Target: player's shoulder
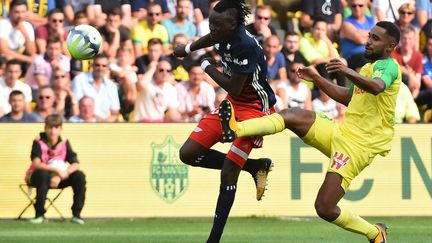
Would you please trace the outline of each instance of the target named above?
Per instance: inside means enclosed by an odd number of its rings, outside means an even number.
[[[393,58],[389,57],[390,58],[382,59],[376,61],[372,64],[375,70],[376,69],[384,69],[388,71],[396,71],[399,69],[399,65],[397,61]]]

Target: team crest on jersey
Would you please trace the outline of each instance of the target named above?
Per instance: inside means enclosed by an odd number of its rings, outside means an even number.
[[[346,165],[349,161],[350,157],[346,155],[343,154],[345,153],[341,153],[335,152],[333,157],[333,161],[331,167],[337,169],[337,170]]]
[[[167,136],[162,144],[151,143],[152,151],[152,158],[150,168],[150,179],[153,190],[166,202],[171,203],[180,197],[185,191],[188,185],[188,167],[180,161],[178,152],[182,144],[177,144],[171,136]]]
[[[382,75],[382,70],[376,69],[378,70],[375,70],[372,76],[372,77],[376,78],[374,77],[381,77]]]

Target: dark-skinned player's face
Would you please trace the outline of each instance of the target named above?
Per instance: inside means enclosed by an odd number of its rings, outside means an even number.
[[[389,37],[384,28],[377,26],[375,26],[369,33],[369,37],[365,47],[365,54],[364,52],[365,57],[371,60],[377,60],[382,59],[385,54],[387,53],[391,53],[393,46],[391,37]]]
[[[235,21],[232,17],[228,17],[226,13],[220,13],[213,11],[211,11],[209,18],[209,22],[210,34],[213,40],[218,41],[220,41],[228,39],[232,34],[235,29],[236,26]]]

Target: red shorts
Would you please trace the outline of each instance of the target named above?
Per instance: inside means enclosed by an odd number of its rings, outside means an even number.
[[[195,129],[192,132],[189,137],[206,148],[210,148],[218,142],[223,142],[222,137],[222,127],[219,118],[217,109],[203,118],[202,118]],[[227,158],[234,162],[242,168],[247,160],[252,148],[261,148],[263,141],[262,137],[239,137],[233,141],[231,148],[227,154]],[[267,113],[254,110],[249,108],[235,107],[235,114],[237,122],[268,115]],[[270,113],[274,113],[273,108]]]

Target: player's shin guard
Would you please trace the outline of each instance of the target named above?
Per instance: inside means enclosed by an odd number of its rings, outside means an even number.
[[[283,118],[279,113],[275,113],[270,115],[258,118],[251,119],[240,122],[237,123],[238,131],[237,129],[236,133],[238,137],[253,136],[261,136],[273,134],[283,131],[285,128],[285,123]]]
[[[359,216],[346,209],[344,209],[340,208],[341,212],[338,218],[332,222],[334,224],[349,231],[364,235],[368,237],[368,239],[373,239],[379,232],[377,228]]]
[[[229,213],[234,201],[236,190],[236,185],[229,186],[221,186],[214,217],[213,226],[211,232],[207,241],[207,243],[215,243],[219,242],[223,232],[224,227],[226,223]]]

